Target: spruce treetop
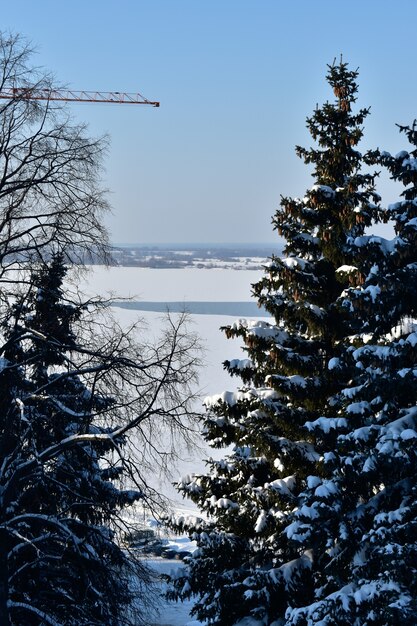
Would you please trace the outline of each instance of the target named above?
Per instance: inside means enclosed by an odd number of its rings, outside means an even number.
[[[200,545],[198,553],[190,562],[188,571],[175,583],[178,595],[197,594],[196,616],[224,626],[232,626],[241,618],[250,616],[269,624],[284,619],[286,609],[314,601],[315,586],[323,583],[323,570],[328,562],[326,527],[310,529],[311,519],[324,519],[332,528],[337,522],[331,503],[337,486],[332,482],[332,452],[336,443],[335,428],[338,418],[332,403],[349,381],[350,369],[339,376],[337,366],[342,353],[349,312],[339,305],[339,299],[346,287],[359,285],[363,278],[353,259],[350,240],[363,236],[367,225],[379,217],[378,196],[374,188],[375,174],[362,171],[366,162],[356,146],[362,137],[362,125],[370,109],[354,112],[357,90],[357,73],[342,62],[329,66],[327,79],[337,99],[316,109],[306,123],[317,146],[309,149],[297,148],[297,152],[306,164],[313,164],[313,183],[302,198],[283,198],[273,220],[274,228],[287,240],[283,257],[272,257],[261,280],[253,286],[253,295],[271,316],[271,320],[255,322],[240,321],[224,329],[228,337],[241,337],[248,358],[228,360],[225,365],[229,373],[243,381],[237,392],[225,392],[208,400],[204,432],[206,440],[215,447],[235,446],[223,460],[209,460],[207,473],[183,481],[179,488],[208,515],[208,523],[188,526]],[[308,506],[306,492],[316,488],[319,502],[316,508]]]

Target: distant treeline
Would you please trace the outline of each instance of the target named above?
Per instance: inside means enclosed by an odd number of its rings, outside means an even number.
[[[279,246],[275,246],[262,244],[258,246],[250,245],[241,245],[231,246],[213,245],[205,247],[201,245],[167,246],[115,246],[112,250],[112,257],[114,265],[158,268],[183,268],[187,267],[208,268],[228,267],[234,269],[260,269],[272,254],[279,254],[283,251]]]

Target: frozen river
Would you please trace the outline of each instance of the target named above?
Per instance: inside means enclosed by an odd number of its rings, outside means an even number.
[[[123,307],[112,307],[118,320],[126,325],[140,317],[151,334],[156,336],[163,325],[163,318],[169,304],[177,303],[177,310],[190,310],[190,330],[198,334],[204,349],[204,365],[201,369],[199,388],[201,398],[227,390],[234,391],[239,383],[238,379],[229,377],[222,365],[225,360],[245,357],[239,340],[227,339],[219,329],[234,322],[238,318],[259,316],[260,312],[251,294],[251,285],[260,279],[263,271],[219,269],[159,269],[128,267],[110,267],[93,266],[80,287],[89,295],[101,295],[116,301],[121,298],[132,298],[132,302],[123,302]],[[183,460],[173,472],[175,480],[192,471],[201,471],[205,468],[203,460],[213,452],[208,449],[206,454],[183,454]],[[166,481],[157,486],[171,498],[179,498],[175,490]],[[144,310],[138,310],[143,305]]]
[[[157,334],[163,323],[164,312],[168,309],[172,312],[188,310],[190,314],[190,330],[198,334],[205,350],[204,365],[200,373],[200,392],[202,397],[228,390],[235,390],[239,380],[230,378],[222,366],[223,360],[244,357],[239,340],[227,339],[218,328],[232,323],[238,318],[259,316],[260,312],[251,294],[251,287],[262,275],[261,271],[241,270],[171,269],[167,270],[129,267],[117,267],[111,268],[93,267],[81,286],[88,295],[101,295],[116,301],[121,298],[133,298],[119,306],[114,306],[113,311],[121,324],[128,324],[138,318],[143,320],[150,333]],[[161,613],[149,623],[161,626],[198,626],[199,622],[189,615],[192,603],[170,603],[162,600]],[[225,451],[213,451],[207,447],[197,453],[183,453],[182,459],[172,471],[172,481],[186,474],[204,471],[204,459],[212,455],[222,455]],[[186,506],[192,511],[192,504],[182,502],[169,480],[153,476],[152,481],[154,486],[171,499],[176,510]],[[173,562],[157,560],[151,564],[159,573],[181,566],[178,561]],[[165,585],[161,583],[161,594]]]

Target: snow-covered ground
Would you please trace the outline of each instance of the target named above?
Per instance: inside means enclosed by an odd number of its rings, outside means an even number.
[[[261,277],[262,271],[244,271],[204,269],[158,269],[127,267],[106,268],[95,266],[83,281],[82,288],[89,295],[110,295],[113,300],[124,297],[157,302],[186,301],[251,302],[251,285]],[[229,377],[222,367],[223,360],[245,357],[239,341],[227,339],[219,328],[234,322],[237,317],[224,315],[191,315],[191,330],[199,335],[205,349],[204,366],[200,374],[200,387],[201,397],[229,390],[236,390],[238,381]],[[204,459],[213,454],[212,450],[205,448],[198,453],[184,453],[181,462],[173,469],[171,481],[153,476],[153,485],[171,499],[174,511],[193,513],[192,504],[181,501],[171,482],[187,474],[204,470]],[[161,610],[157,619],[152,621],[149,626],[201,626],[199,622],[190,616],[191,602],[181,603],[163,601],[165,584],[162,580],[160,586]],[[145,322],[150,332],[156,335],[163,324],[163,314],[150,311],[139,311],[113,307],[119,321],[125,325],[139,317]],[[174,559],[151,558],[150,563],[159,574],[166,573],[183,565],[180,560]],[[179,551],[183,550],[188,539],[167,537],[168,544]]]
[[[237,271],[228,269],[199,269],[195,268],[173,269],[161,269],[130,267],[115,267],[105,268],[101,266],[93,266],[83,281],[86,291],[92,294],[100,294],[104,295],[112,293],[118,297],[131,297],[136,300],[167,302],[172,301],[227,301],[232,302],[251,301],[251,285],[262,276],[262,271],[254,270]]]
[[[101,295],[116,300],[120,298],[158,302],[184,301],[185,306],[188,301],[199,302],[254,302],[251,293],[251,285],[259,280],[263,271],[244,271],[188,268],[182,269],[159,269],[132,267],[111,267],[93,266],[82,282],[81,288],[88,295]],[[228,390],[233,392],[237,388],[238,380],[229,376],[221,364],[227,359],[244,358],[240,341],[226,338],[219,328],[232,323],[236,320],[236,316],[222,315],[190,315],[190,330],[198,334],[205,351],[204,356],[204,365],[200,373],[199,389],[201,398]],[[204,460],[214,453],[211,449],[207,449],[197,454],[183,452],[182,461],[173,469],[171,481],[156,476],[152,476],[152,484],[174,501],[174,505],[181,507],[182,502],[171,483],[189,473],[203,471],[205,466]],[[120,323],[127,325],[140,317],[151,334],[157,335],[163,324],[164,315],[160,313],[112,307]]]
[[[190,616],[190,612],[193,604],[192,601],[178,602],[172,602],[164,601],[163,595],[166,590],[166,583],[161,581],[160,589],[161,599],[161,609],[156,619],[151,622],[149,626],[199,626],[203,623]],[[149,563],[155,572],[159,574],[171,574],[183,566],[182,561],[157,558],[149,559]]]

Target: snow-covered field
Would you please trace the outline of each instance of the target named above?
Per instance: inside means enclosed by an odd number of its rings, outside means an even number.
[[[199,269],[195,268],[173,269],[160,269],[129,267],[115,267],[105,268],[101,266],[93,266],[84,280],[86,290],[93,294],[107,294],[112,293],[119,297],[131,297],[136,300],[155,301],[161,302],[182,300],[201,301],[251,301],[250,286],[261,277],[262,272],[257,270],[237,271],[226,269]]]
[[[115,300],[119,298],[131,298],[136,301],[141,300],[148,302],[184,302],[184,309],[187,302],[253,302],[251,287],[262,275],[261,271],[244,271],[205,269],[158,269],[127,267],[118,267],[106,268],[95,265],[83,280],[82,289],[86,294],[108,296]],[[239,341],[226,339],[219,327],[233,323],[237,316],[223,315],[191,315],[190,329],[200,335],[205,351],[205,365],[201,372],[201,390],[204,395],[215,393],[228,389],[235,390],[236,382],[223,371],[222,362],[228,358],[236,358],[242,354]],[[143,319],[152,333],[157,334],[163,323],[163,314],[150,311],[139,311],[116,307],[112,307],[121,323],[127,323],[138,318]]]
[[[152,619],[152,623],[148,626],[201,626],[201,622],[191,617],[190,612],[193,603],[190,600],[185,602],[163,602],[160,612],[156,619]],[[157,558],[148,561],[152,568],[159,574],[171,574],[180,567],[184,567],[180,561]],[[166,589],[166,583],[161,582],[161,597]]]
[[[82,290],[89,295],[111,296],[112,300],[124,297],[151,302],[193,301],[210,302],[249,302],[253,300],[251,296],[251,285],[261,277],[262,272],[249,270],[245,271],[188,268],[184,269],[158,269],[127,267],[106,268],[95,266],[83,281]],[[238,381],[229,377],[222,367],[222,363],[225,359],[242,358],[243,354],[239,341],[226,339],[219,327],[233,323],[237,317],[225,315],[191,315],[191,330],[198,333],[205,349],[204,366],[200,373],[200,389],[202,397],[227,390],[234,391]],[[149,626],[199,626],[200,622],[190,617],[191,603],[162,602],[160,616]],[[114,307],[114,311],[122,324],[127,324],[138,317],[145,321],[150,333],[157,334],[163,323],[163,315],[157,312],[129,310],[124,308]],[[197,454],[184,454],[183,459],[172,471],[172,480],[176,480],[185,474],[202,471],[204,467],[204,459],[214,453],[208,449],[204,449]],[[184,511],[184,507],[192,512],[192,505],[181,500],[169,481],[153,477],[154,485],[172,500],[173,509]],[[182,567],[181,561],[156,558],[151,561],[152,566],[158,573],[168,573],[173,568]],[[167,538],[174,545],[179,540]],[[161,583],[161,598],[164,590],[164,583]]]
[[[185,308],[187,301],[199,302],[253,302],[251,287],[262,275],[262,271],[244,271],[188,268],[182,269],[159,269],[128,267],[107,267],[93,266],[81,285],[82,290],[89,295],[109,296],[114,300],[121,298],[158,302],[184,301]],[[203,356],[204,364],[200,372],[199,390],[202,398],[227,390],[234,391],[238,383],[237,379],[229,377],[221,365],[225,359],[242,358],[244,354],[239,341],[226,338],[219,328],[232,323],[236,320],[236,316],[222,315],[190,315],[190,330],[198,334],[205,351]],[[120,323],[127,324],[139,318],[144,321],[149,333],[156,336],[163,325],[164,314],[150,311],[139,311],[116,307],[112,307]],[[198,472],[204,470],[204,459],[213,453],[210,449],[206,453],[192,454],[184,453],[182,462],[173,471],[173,482],[189,472]],[[161,479],[159,484],[154,484],[158,477],[152,477],[153,484],[180,506],[178,495],[171,482]]]

